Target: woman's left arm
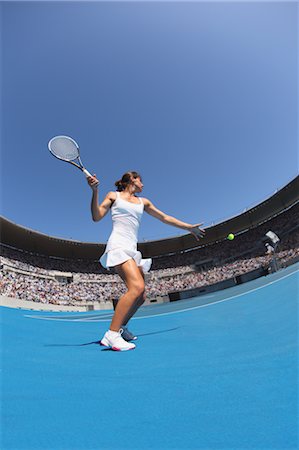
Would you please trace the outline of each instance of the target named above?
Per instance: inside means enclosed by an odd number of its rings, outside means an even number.
[[[205,234],[205,230],[200,228],[203,223],[196,224],[192,224],[186,223],[171,216],[166,214],[155,207],[151,201],[143,197],[144,208],[147,213],[161,221],[166,224],[174,226],[188,231],[194,235],[197,240],[204,237]]]

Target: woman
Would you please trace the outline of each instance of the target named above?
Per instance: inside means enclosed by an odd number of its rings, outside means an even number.
[[[105,251],[100,260],[101,264],[108,269],[113,267],[125,283],[128,291],[121,296],[116,305],[110,328],[105,334],[101,341],[101,345],[120,351],[135,349],[135,344],[127,341],[138,339],[126,329],[126,325],[137,310],[144,302],[145,298],[144,272],[150,271],[151,259],[142,259],[142,255],[137,249],[137,240],[139,224],[144,210],[149,214],[165,223],[189,231],[198,239],[204,236],[205,231],[199,227],[203,224],[192,225],[181,221],[164,213],[156,208],[150,200],[135,195],[142,192],[143,186],[141,176],[136,172],[132,171],[124,174],[120,180],[116,182],[117,192],[109,192],[103,202],[99,205],[98,190],[99,182],[95,175],[87,179],[92,191],[91,211],[93,221],[100,221],[107,213],[111,209],[113,229],[108,241]]]

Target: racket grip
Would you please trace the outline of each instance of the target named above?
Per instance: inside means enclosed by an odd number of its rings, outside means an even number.
[[[91,177],[93,176],[89,173],[89,171],[84,168],[82,168],[83,173],[85,174],[86,178]]]

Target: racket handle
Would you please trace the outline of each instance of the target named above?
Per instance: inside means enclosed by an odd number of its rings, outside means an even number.
[[[86,178],[91,177],[93,176],[88,172],[89,171],[84,168],[82,168],[83,173],[85,174]]]

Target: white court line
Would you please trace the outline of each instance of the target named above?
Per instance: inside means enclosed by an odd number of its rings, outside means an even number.
[[[142,316],[140,317],[134,317],[130,320],[137,320],[150,318],[181,313],[190,311],[201,308],[212,306],[216,304],[228,301],[246,295],[264,288],[291,276],[299,272],[299,269],[293,272],[278,279],[261,286],[234,296],[230,297],[217,301],[206,304],[174,311],[170,312]],[[81,319],[70,319],[72,320],[66,319],[53,318],[42,316],[23,315],[24,317],[37,319],[47,320],[51,320],[65,322],[65,321],[70,322],[94,322],[87,319],[89,318]],[[107,317],[96,321],[98,322],[106,322],[111,320],[113,313],[110,318]]]

